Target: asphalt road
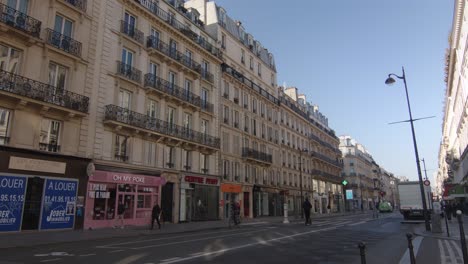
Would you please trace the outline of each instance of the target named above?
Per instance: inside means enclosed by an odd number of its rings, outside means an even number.
[[[120,264],[139,263],[143,264],[200,263],[360,263],[359,250],[356,245],[361,241],[366,243],[370,259],[378,259],[380,263],[397,263],[406,248],[404,234],[412,227],[400,224],[401,218],[399,214],[388,214],[376,220],[372,219],[370,215],[355,215],[315,220],[311,226],[306,226],[302,223],[296,222],[288,224],[278,224],[265,223],[246,225],[238,227],[178,234],[156,234],[134,238],[122,238],[75,242],[34,247],[27,247],[27,240],[24,247],[5,250],[0,250],[0,263],[109,263]],[[381,254],[389,256],[380,258]]]

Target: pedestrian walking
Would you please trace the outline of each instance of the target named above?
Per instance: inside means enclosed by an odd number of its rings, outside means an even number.
[[[447,220],[451,220],[452,218],[452,206],[450,202],[447,202],[445,206],[445,214],[447,218]]]
[[[305,216],[305,225],[310,225],[311,223],[310,216],[310,212],[312,207],[311,203],[310,203],[308,198],[306,197],[304,202],[303,204],[303,208]]]
[[[113,227],[115,228],[120,227],[122,230],[124,227],[124,220],[125,206],[123,202],[119,201],[119,203],[117,209],[117,219],[116,217],[117,225]]]
[[[151,229],[152,231],[154,228],[154,221],[156,220],[158,225],[158,229],[161,229],[160,219],[161,215],[161,210],[160,206],[156,203],[153,208],[152,210],[152,214]]]

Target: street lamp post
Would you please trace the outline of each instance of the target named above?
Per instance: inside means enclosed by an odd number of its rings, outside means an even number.
[[[303,219],[304,215],[304,213],[302,207],[302,203],[304,202],[303,195],[302,177],[302,152],[305,150],[301,149],[300,150],[300,160],[299,164],[300,176],[300,189],[301,205],[300,203],[301,209],[301,219]]]
[[[410,118],[409,121],[411,125],[412,136],[413,140],[415,154],[416,162],[418,173],[420,189],[423,205],[425,224],[426,231],[430,231],[431,229],[428,217],[426,199],[424,192],[424,188],[423,183],[419,157],[415,133],[412,114],[410,104],[405,74],[404,67],[402,67],[402,71],[403,75],[399,76],[394,74],[389,74],[387,80],[386,78],[385,84],[390,85],[396,82],[391,76],[393,76],[399,79],[402,79],[404,83],[406,95],[408,109]]]

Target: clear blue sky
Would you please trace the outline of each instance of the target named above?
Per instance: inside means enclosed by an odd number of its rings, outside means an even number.
[[[260,0],[215,0],[217,4],[224,7],[231,18],[242,21],[246,31],[250,33],[275,55],[278,74],[278,83],[298,87],[300,91],[306,94],[309,101],[320,106],[320,111],[328,117],[330,126],[339,135],[349,135],[365,146],[381,166],[399,176],[404,175],[413,180],[417,180],[417,172],[409,122],[388,126],[389,122],[409,120],[403,82],[398,82],[392,86],[386,86],[384,82],[390,72],[401,75],[401,66],[405,67],[413,118],[431,116],[435,118],[414,122],[420,157],[425,159],[430,179],[438,166],[438,153],[441,135],[445,86],[444,79],[444,57],[452,22],[454,0],[397,0],[387,1],[365,0],[343,0],[339,1],[319,0],[274,1]]]

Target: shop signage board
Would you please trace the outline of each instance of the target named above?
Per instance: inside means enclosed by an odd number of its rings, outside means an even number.
[[[0,175],[0,232],[15,231],[20,231],[23,210],[27,179],[26,177],[14,176],[8,176]]]
[[[45,183],[43,199],[43,204],[40,229],[44,230],[49,229],[66,229],[73,228],[76,205],[76,198],[78,185],[78,181],[74,180],[60,179],[47,179]]]
[[[218,179],[214,178],[210,178],[195,176],[185,176],[185,182],[194,183],[204,184],[211,185],[217,185],[218,183]]]
[[[346,190],[346,199],[348,200],[352,200],[353,198],[353,190]]]

